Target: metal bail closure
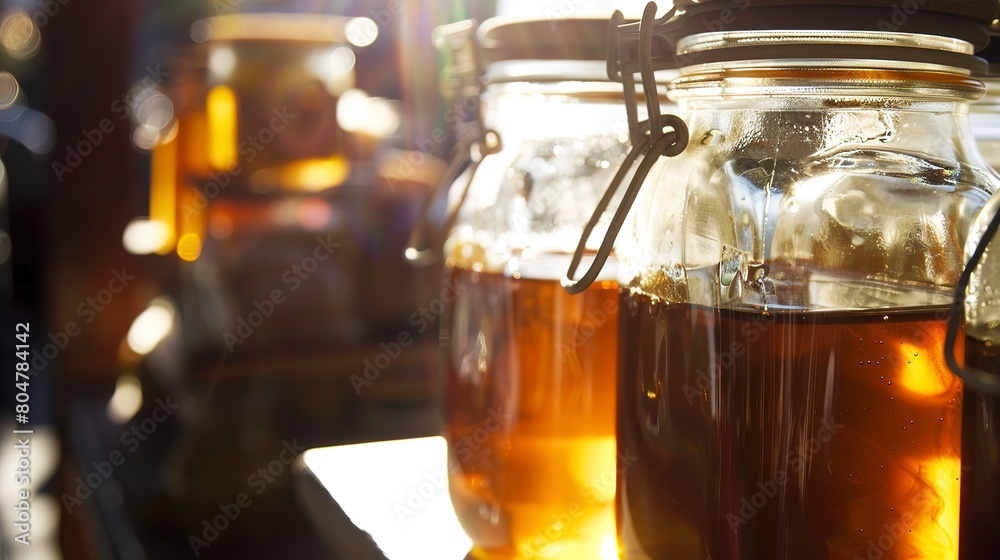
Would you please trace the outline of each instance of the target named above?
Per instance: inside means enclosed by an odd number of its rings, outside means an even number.
[[[423,202],[408,240],[405,256],[411,263],[421,265],[431,265],[439,259],[438,251],[442,248],[446,237],[454,226],[459,212],[465,201],[473,178],[482,159],[500,149],[499,137],[495,131],[490,130],[485,132],[483,141],[460,141],[453,149],[449,157],[449,163],[430,195]],[[465,169],[468,177],[461,187],[461,192],[456,202],[448,211],[446,218],[440,227],[434,227],[429,218],[430,211],[442,197],[448,196],[449,189],[459,178]]]
[[[623,51],[619,42],[619,26],[625,21],[620,11],[612,16],[609,45],[618,45],[617,50],[609,46],[609,78],[622,79],[629,117],[633,146],[610,183],[608,188],[585,227],[566,274],[560,283],[569,294],[580,294],[595,281],[611,253],[618,235],[643,183],[652,167],[661,156],[673,157],[683,152],[688,143],[688,129],[683,120],[675,115],[661,115],[655,81],[652,51],[652,39],[656,26],[656,4],[651,2],[645,8],[639,27],[639,68],[649,119],[633,125],[636,112],[634,105],[635,89],[631,69],[621,63]],[[641,160],[608,227],[607,232],[588,270],[577,281],[574,277],[586,251],[586,246],[594,230],[624,179],[641,155]],[[628,105],[630,98],[633,105]]]
[[[483,158],[501,150],[501,141],[496,131],[485,129],[481,108],[477,102],[475,111],[470,120],[455,126],[459,137],[448,158],[448,165],[432,191],[422,204],[407,243],[405,256],[412,264],[429,265],[439,260],[439,253],[447,236],[453,228],[459,212],[466,199],[471,182],[479,164]],[[456,92],[456,104],[461,105],[461,101],[473,97],[479,99],[484,91],[482,54],[476,36],[477,23],[471,19],[439,27],[434,30],[434,42],[438,48],[453,54],[451,82],[451,89]],[[449,189],[467,169],[467,179],[461,187],[461,192],[456,203],[449,209],[442,225],[436,227],[429,219],[430,212],[442,198],[448,195]]]
[[[950,312],[945,341],[945,355],[946,363],[953,372],[963,380],[967,387],[979,392],[1000,395],[1000,375],[989,373],[973,367],[959,365],[955,350],[959,328],[966,313],[966,293],[969,287],[973,275],[980,266],[990,244],[996,240],[998,230],[1000,230],[1000,210],[998,210],[985,229],[958,282]],[[995,259],[1000,258],[996,255],[991,256]],[[1000,282],[1000,278],[995,280]]]

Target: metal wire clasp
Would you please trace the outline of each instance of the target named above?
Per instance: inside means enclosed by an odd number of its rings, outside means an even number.
[[[454,226],[459,212],[466,199],[471,182],[478,166],[484,157],[497,152],[503,147],[498,133],[485,127],[479,100],[485,88],[484,77],[485,71],[480,47],[476,37],[478,23],[472,19],[437,27],[433,32],[434,43],[441,50],[452,54],[452,61],[448,89],[455,92],[456,115],[464,115],[469,112],[464,101],[476,98],[475,108],[468,117],[455,125],[457,140],[448,157],[448,164],[432,191],[422,204],[407,244],[405,256],[413,264],[430,265],[438,260],[446,237]],[[449,188],[467,170],[466,177],[457,201],[448,210],[444,223],[437,227],[428,218],[431,209],[449,192]]]
[[[673,8],[658,21],[655,16],[656,4],[651,2],[646,5],[640,22],[627,24],[622,13],[616,10],[611,19],[608,46],[608,74],[611,81],[622,81],[632,147],[584,229],[566,275],[560,283],[569,294],[581,293],[595,281],[611,253],[618,235],[644,181],[652,167],[661,156],[673,157],[683,152],[688,143],[688,129],[682,119],[674,115],[661,115],[654,70],[675,67],[660,56],[654,56],[653,43],[657,34],[669,30],[675,23]],[[578,280],[574,279],[592,233],[622,183],[640,156],[639,164],[608,227],[607,233],[588,270]],[[637,72],[641,75],[642,90],[649,120],[639,122],[634,76]]]
[[[968,388],[979,392],[1000,395],[1000,375],[993,374],[972,367],[959,365],[955,350],[959,328],[965,316],[966,308],[966,294],[973,275],[982,262],[988,247],[995,239],[1000,228],[1000,210],[998,210],[989,222],[958,281],[950,311],[945,342],[945,355],[946,363],[953,372],[962,379]]]

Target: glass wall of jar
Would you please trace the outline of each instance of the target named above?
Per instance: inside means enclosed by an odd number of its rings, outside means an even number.
[[[618,331],[618,289],[611,269],[580,297],[569,297],[558,284],[589,215],[630,148],[621,87],[608,81],[604,61],[608,19],[541,20],[489,20],[479,28],[478,39],[487,69],[481,110],[488,133],[482,151],[492,152],[479,162],[466,192],[460,179],[452,190],[450,206],[459,212],[444,246],[446,289],[454,297],[443,315],[442,348],[446,376],[445,431],[449,442],[450,492],[458,517],[474,543],[473,555],[478,558],[613,558],[617,555],[612,508],[616,473],[614,426],[614,397]]]
[[[690,130],[689,148],[647,178],[632,211],[634,251],[619,256],[623,294],[620,350],[618,448],[638,457],[619,480],[616,511],[624,559],[761,558],[958,558],[963,383],[944,365],[944,337],[952,294],[964,264],[963,249],[971,224],[1000,183],[976,149],[968,126],[968,104],[983,92],[964,65],[975,66],[972,43],[938,34],[869,29],[890,11],[881,5],[830,8],[843,29],[820,29],[824,11],[785,2],[781,7],[755,8],[742,14],[743,30],[701,33],[721,14],[710,5],[686,13],[696,31],[676,41],[676,59],[684,65],[672,88]],[[912,15],[913,27],[928,30],[935,22],[972,16],[944,12]]]

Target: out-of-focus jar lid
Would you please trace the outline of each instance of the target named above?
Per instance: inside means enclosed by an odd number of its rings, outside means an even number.
[[[651,54],[654,69],[674,68],[731,61],[766,60],[780,61],[788,59],[900,61],[946,68],[955,68],[981,75],[987,71],[986,61],[972,55],[988,45],[993,24],[1000,13],[1000,3],[996,0],[915,0],[903,2],[896,0],[676,0],[673,11],[654,21]],[[619,26],[619,68],[630,68],[641,60],[636,43],[641,25],[634,23]]]
[[[608,18],[575,18],[527,19],[498,17],[486,20],[479,28],[478,35],[485,64],[513,60],[563,60],[604,61],[607,54]]]
[[[200,20],[191,26],[191,36],[196,42],[215,41],[275,41],[329,43],[349,43],[348,31],[352,18],[328,15],[297,13],[247,13],[218,16]]]
[[[496,17],[487,20],[477,27],[474,22],[459,22],[437,28],[434,33],[435,44],[450,54],[451,62],[448,78],[451,90],[474,83],[470,80],[482,75],[490,83],[509,81],[607,81],[606,66],[609,24],[610,18],[581,17],[577,18],[530,18]]]

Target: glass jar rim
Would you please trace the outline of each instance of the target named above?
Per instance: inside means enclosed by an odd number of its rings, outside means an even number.
[[[802,45],[853,45],[873,47],[901,47],[932,50],[967,55],[975,54],[972,43],[958,39],[942,36],[897,32],[808,30],[769,30],[767,31],[726,31],[701,33],[687,36],[679,40],[676,47],[678,56],[682,56],[723,49],[767,45],[782,45],[792,47]]]
[[[988,67],[986,61],[974,55],[974,46],[967,41],[943,36],[913,33],[861,31],[801,30],[783,29],[760,31],[717,31],[690,35],[677,42],[675,56],[676,65],[690,73],[690,67],[708,64],[767,60],[772,67],[776,61],[782,61],[782,66],[817,67],[817,63],[825,64],[833,60],[851,60],[853,65],[860,68],[885,68],[887,63],[915,64],[936,67],[935,71],[963,74],[984,74]]]
[[[916,101],[925,100],[974,102],[984,95],[985,87],[982,82],[966,74],[943,71],[939,68],[889,61],[879,64],[866,60],[831,60],[810,60],[808,66],[782,66],[780,61],[752,61],[748,63],[721,63],[685,69],[681,76],[672,81],[669,89],[671,99],[758,97],[763,98],[794,97],[812,97],[828,102],[833,99],[865,99],[892,98]]]

